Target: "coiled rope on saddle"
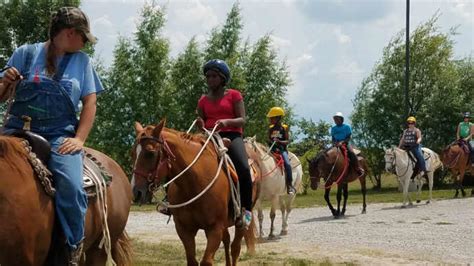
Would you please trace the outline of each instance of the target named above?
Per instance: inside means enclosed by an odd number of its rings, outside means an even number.
[[[112,256],[112,247],[109,229],[107,219],[107,184],[103,177],[99,174],[105,171],[101,166],[100,162],[91,154],[84,151],[85,156],[91,159],[95,163],[87,165],[89,166],[83,168],[84,174],[91,177],[91,181],[93,182],[96,189],[96,195],[99,202],[98,206],[99,210],[102,215],[102,230],[103,236],[99,244],[99,248],[104,247],[107,255],[107,259],[105,265],[110,266],[115,266],[116,264]]]

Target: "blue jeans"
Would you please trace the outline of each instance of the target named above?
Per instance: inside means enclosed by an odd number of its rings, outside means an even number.
[[[421,145],[418,145],[409,149],[414,155],[416,157],[417,161],[420,171],[426,171],[426,166],[425,161],[422,154]]]
[[[57,151],[62,142],[65,137],[58,137],[49,140],[52,147],[51,158],[47,166],[52,171],[56,190],[55,199],[55,203],[56,213],[62,227],[68,246],[76,249],[76,245],[84,238],[84,233],[85,217],[88,205],[86,193],[83,188],[83,152],[78,152],[71,154],[59,154]]]
[[[290,163],[288,151],[281,151],[281,155],[283,159],[284,163],[284,165],[286,176],[287,185],[292,185],[292,168]]]

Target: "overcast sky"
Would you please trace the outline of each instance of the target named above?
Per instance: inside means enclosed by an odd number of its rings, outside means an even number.
[[[297,115],[315,121],[320,119],[331,122],[332,114],[339,110],[347,116],[353,111],[352,100],[363,78],[368,75],[377,61],[381,59],[383,49],[394,35],[405,27],[405,0],[241,0],[240,4],[244,27],[242,35],[244,40],[248,38],[253,43],[264,35],[270,33],[281,60],[286,60],[289,66],[293,83],[288,89],[288,101],[295,109]],[[167,20],[163,33],[171,42],[171,56],[175,56],[182,51],[193,35],[202,43],[206,40],[211,29],[224,23],[227,14],[235,1],[219,0],[174,0],[170,1],[154,1],[156,5],[166,8]],[[147,1],[141,0],[83,0],[81,6],[90,18],[93,32],[100,40],[95,49],[107,66],[112,62],[112,51],[116,44],[118,36],[132,36],[139,18],[140,10]],[[414,29],[421,23],[426,21],[439,10],[441,14],[438,25],[444,33],[454,26],[458,26],[458,35],[454,37],[454,58],[462,58],[474,54],[474,5],[472,0],[411,0],[410,29]]]

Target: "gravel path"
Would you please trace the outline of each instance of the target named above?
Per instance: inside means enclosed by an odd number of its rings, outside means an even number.
[[[274,240],[265,240],[257,246],[257,252],[274,252],[293,257],[320,260],[328,259],[332,262],[350,262],[358,264],[384,265],[389,264],[416,264],[420,265],[433,264],[474,264],[474,198],[433,201],[430,205],[418,204],[401,210],[400,204],[372,204],[367,207],[367,214],[360,214],[361,205],[349,205],[345,217],[341,219],[333,219],[327,207],[321,207],[294,209],[290,216],[288,235]],[[151,212],[131,212],[127,226],[127,230],[132,237],[145,241],[157,243],[163,241],[180,241],[175,232],[173,221],[166,225],[167,218],[159,213]],[[264,233],[268,234],[270,225],[268,210],[265,210]],[[277,233],[281,228],[281,217],[278,211],[275,222]],[[200,231],[198,235],[198,245],[203,246],[205,242],[204,234]]]

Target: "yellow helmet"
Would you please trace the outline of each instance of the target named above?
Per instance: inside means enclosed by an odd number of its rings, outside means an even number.
[[[407,122],[411,122],[416,123],[416,118],[413,116],[411,116],[407,118]]]
[[[268,118],[280,116],[284,116],[285,114],[284,110],[280,107],[272,107],[267,114],[267,116]]]

